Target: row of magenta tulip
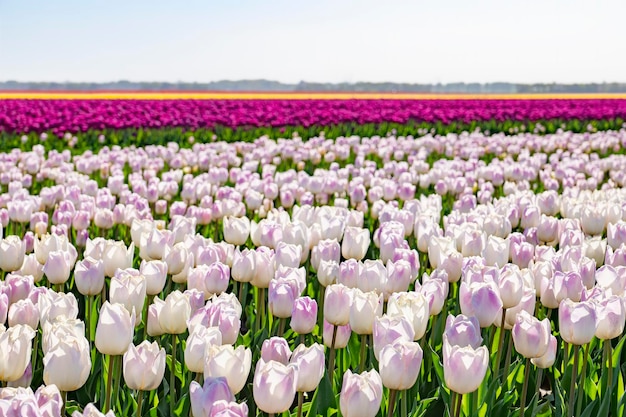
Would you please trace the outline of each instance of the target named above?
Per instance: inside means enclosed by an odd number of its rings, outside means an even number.
[[[2,388],[0,410],[46,409],[75,411],[94,401],[103,412],[112,408],[117,415],[244,415],[258,408],[268,413],[371,415],[379,413],[410,415],[446,409],[452,415],[524,413],[553,408],[556,413],[621,413],[624,381],[619,364],[625,310],[623,297],[626,286],[626,213],[623,206],[626,131],[579,134],[485,136],[478,133],[413,139],[396,137],[323,139],[197,144],[189,151],[175,145],[101,150],[73,156],[67,151],[46,153],[42,147],[2,154],[0,221],[7,235],[0,243],[0,269],[7,274],[0,287],[0,319],[9,326],[1,336],[0,379],[16,386],[47,386],[38,390]],[[432,153],[450,158],[428,162]],[[541,396],[541,387],[546,385],[551,395]]]
[[[155,128],[173,127],[194,128],[210,128],[214,126],[236,127],[327,126],[345,123],[378,124],[387,122],[404,124],[410,121],[436,123],[471,122],[495,120],[501,122],[509,120],[521,121],[558,119],[599,120],[619,118],[626,119],[626,99],[614,99],[472,100],[235,100],[21,100],[12,99],[0,101],[0,130],[15,132],[44,131],[51,130],[56,134],[94,129]]]

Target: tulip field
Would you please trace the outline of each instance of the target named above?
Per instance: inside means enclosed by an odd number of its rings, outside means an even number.
[[[626,98],[570,99],[432,99],[428,100],[308,99],[25,99],[12,97],[0,99],[0,416],[44,416],[347,417],[623,416],[626,408],[626,163]]]

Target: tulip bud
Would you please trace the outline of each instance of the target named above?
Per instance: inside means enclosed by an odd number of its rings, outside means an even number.
[[[104,262],[101,260],[97,260],[91,257],[88,257],[76,263],[74,271],[74,277],[76,286],[79,292],[84,295],[91,296],[99,294],[102,290],[105,281]]]
[[[597,328],[595,334],[598,339],[603,340],[609,340],[620,336],[623,332],[626,319],[626,310],[624,304],[624,300],[620,297],[614,295],[606,298],[598,302],[595,307],[597,318]]]
[[[23,241],[20,237],[11,235],[13,236],[8,236],[0,241],[0,269],[6,272],[11,272],[20,269],[24,261],[25,253],[25,245]]]
[[[125,353],[133,339],[135,323],[135,313],[129,313],[122,304],[111,304],[106,300],[100,310],[96,329],[95,342],[96,347],[100,353],[108,355],[121,355]]]
[[[224,238],[226,242],[236,245],[244,245],[246,242],[250,233],[250,229],[251,225],[250,220],[246,217],[242,217],[238,218],[230,216],[223,217],[223,226]]]
[[[8,313],[8,318],[9,326],[12,327],[23,324],[28,326],[35,331],[38,327],[39,321],[39,311],[37,306],[29,299],[23,299],[25,300],[20,300],[10,305]]]
[[[548,319],[540,321],[536,318],[532,316],[527,312],[522,310],[517,316],[516,322],[512,330],[513,341],[516,349],[520,354],[526,358],[538,358],[544,355],[548,347],[550,332],[550,323]]]
[[[217,327],[206,328],[201,326],[197,326],[187,339],[184,356],[185,363],[190,371],[200,373],[204,372],[205,355],[208,346],[220,346],[222,343],[222,335]]]
[[[261,359],[267,362],[271,361],[275,361],[281,363],[285,365],[289,363],[289,359],[291,355],[291,351],[287,342],[284,338],[280,337],[272,337],[269,339],[267,339],[263,342],[261,350]]]
[[[372,334],[375,317],[381,317],[383,309],[383,296],[372,291],[365,293],[358,289],[354,289],[352,292],[352,299],[349,314],[349,321],[351,329],[356,333],[361,335],[366,334]]]
[[[511,308],[519,304],[523,295],[523,283],[520,270],[516,266],[511,264],[510,267],[503,268],[497,281],[498,288],[502,304],[502,308],[506,309]]]
[[[597,319],[594,305],[590,302],[574,302],[568,299],[564,299],[559,306],[559,328],[562,339],[569,343],[577,345],[583,345],[590,342],[595,334],[597,326]]]
[[[159,347],[156,341],[152,343],[145,341],[136,346],[131,343],[128,348],[123,357],[123,373],[124,379],[128,388],[136,390],[149,391],[156,389],[161,383],[164,377],[166,361],[166,354],[165,349]]]
[[[124,270],[118,270],[110,282],[109,294],[110,302],[114,304],[119,303],[124,305],[126,309],[130,312],[134,311],[136,325],[142,321],[142,315],[146,294],[146,279],[135,269],[129,268]]]
[[[412,324],[403,316],[387,316],[376,317],[374,321],[373,332],[373,346],[375,357],[379,359],[382,348],[387,345],[393,343],[398,340],[413,341],[414,339],[414,332]]]
[[[327,287],[325,291],[324,306],[324,319],[330,323],[337,326],[342,326],[349,323],[350,319],[350,314],[351,298],[350,289],[340,284],[334,284]]]
[[[70,275],[72,265],[71,264],[71,256],[68,252],[62,251],[52,251],[48,253],[48,257],[43,267],[43,271],[51,284],[64,284],[68,279]]]
[[[290,363],[296,366],[298,370],[298,374],[296,392],[307,392],[314,391],[319,384],[324,374],[325,368],[325,359],[323,346],[317,343],[315,343],[309,347],[302,344],[298,345],[291,355]]]
[[[241,391],[245,385],[251,368],[251,350],[242,346],[235,348],[231,345],[223,345],[221,346],[209,346],[207,351],[204,372],[205,377],[225,377],[232,392],[235,395]]]
[[[419,373],[423,356],[423,352],[418,342],[409,342],[400,340],[383,347],[379,355],[380,359],[379,364],[380,375],[384,386],[390,389],[397,390],[405,390],[410,388],[416,383]]]
[[[189,320],[191,313],[191,308],[188,297],[179,291],[177,290],[167,295],[164,306],[162,308],[159,315],[159,325],[167,334],[181,334],[187,330],[187,320]]]
[[[479,347],[483,340],[481,333],[479,323],[475,316],[469,317],[462,314],[456,316],[450,315],[446,318],[446,324],[444,332],[444,337],[450,345],[463,347],[470,346],[475,349]]]
[[[476,349],[470,346],[461,347],[459,346],[452,346],[444,339],[443,352],[443,365],[445,382],[450,390],[460,394],[466,394],[475,391],[480,385],[484,379],[489,362],[489,353],[486,347],[482,346]]]
[[[0,334],[0,352],[3,352],[0,356],[0,381],[15,381],[21,378],[24,374],[31,358],[32,348],[32,340],[35,336],[35,331],[30,327],[26,325],[18,325],[11,327]]]
[[[340,408],[342,416],[347,417],[373,417],[377,415],[380,409],[383,393],[383,388],[381,376],[374,370],[357,374],[353,374],[349,368],[344,374],[342,387],[340,395]]]
[[[291,316],[290,326],[293,331],[299,334],[307,334],[312,332],[316,324],[318,308],[316,300],[310,298],[307,296],[305,297],[300,297],[294,300]]]
[[[251,282],[255,275],[256,251],[246,249],[240,252],[238,247],[235,251],[233,258],[233,262],[231,270],[231,275],[234,280],[240,282]]]
[[[481,327],[489,327],[493,322],[500,309],[502,308],[502,302],[498,290],[493,283],[474,283],[469,285],[465,282],[461,282],[459,300],[462,313],[469,316],[474,316],[478,318]]]
[[[370,233],[369,229],[364,229],[357,227],[346,227],[341,247],[341,252],[344,258],[360,260],[364,258],[370,245]]]
[[[134,251],[134,246],[133,242],[127,249],[123,241],[106,241],[106,245],[103,252],[102,257],[104,261],[105,275],[109,277],[113,277],[117,269],[124,269],[132,267],[132,262]]]
[[[146,283],[146,295],[155,295],[160,294],[165,286],[167,277],[167,272],[168,270],[167,265],[164,261],[158,260],[154,260],[148,261],[142,260],[139,271],[141,275],[145,277]]]
[[[191,403],[192,415],[196,417],[210,416],[214,408],[215,403],[219,401],[224,401],[229,402],[234,401],[234,397],[229,388],[226,379],[222,377],[214,378],[209,377],[204,380],[203,386],[194,381],[190,384],[189,391]]]
[[[278,279],[272,279],[269,284],[268,299],[269,308],[272,314],[279,318],[286,318],[290,317],[293,309],[295,300],[299,297],[300,293],[297,281],[287,278],[280,278]]]
[[[268,288],[271,280],[275,274],[275,254],[272,250],[262,246],[255,251],[255,266],[254,275],[251,283],[258,288]]]
[[[543,369],[551,367],[554,363],[556,357],[557,345],[557,341],[556,336],[550,335],[547,349],[544,355],[538,358],[532,358],[531,361],[533,364],[539,368],[543,368]]]
[[[81,388],[86,382],[89,376],[91,369],[91,364],[89,343],[84,337],[79,337],[66,335],[55,344],[45,355],[43,359],[44,369],[43,376],[44,384],[49,385],[54,384],[62,391],[75,391]]]
[[[300,267],[300,262],[302,258],[302,247],[298,245],[286,243],[283,240],[276,245],[275,257],[276,265],[281,266],[296,268]]]
[[[287,366],[275,361],[265,361],[261,358],[257,363],[254,377],[253,388],[253,394],[255,402],[260,410],[273,414],[282,413],[289,409],[294,399],[296,391],[297,373],[296,367],[292,366]]]

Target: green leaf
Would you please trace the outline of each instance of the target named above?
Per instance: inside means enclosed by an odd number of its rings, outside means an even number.
[[[313,396],[307,417],[314,417],[320,414],[320,410],[324,415],[332,407],[336,407],[335,395],[330,384],[330,381],[326,372]]]

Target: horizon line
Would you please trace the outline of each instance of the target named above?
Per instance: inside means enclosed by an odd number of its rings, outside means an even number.
[[[163,100],[273,100],[277,99],[300,100],[348,100],[352,99],[369,100],[389,99],[394,100],[471,100],[475,99],[490,100],[505,100],[509,99],[528,100],[574,99],[626,99],[626,93],[512,93],[508,94],[494,93],[408,93],[334,92],[223,92],[155,91],[148,92],[144,91],[74,91],[70,92],[48,91],[6,91],[0,90],[0,99],[49,100]]]

